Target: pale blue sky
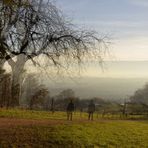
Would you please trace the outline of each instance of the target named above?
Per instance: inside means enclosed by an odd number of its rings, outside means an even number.
[[[74,23],[80,26],[86,27],[88,29],[94,29],[98,31],[102,36],[102,34],[106,34],[108,35],[112,38],[113,44],[111,49],[113,53],[114,53],[117,60],[148,60],[148,0],[56,0],[56,3],[63,11],[68,17],[72,18]]]

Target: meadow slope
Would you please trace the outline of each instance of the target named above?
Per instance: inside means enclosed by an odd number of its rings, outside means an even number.
[[[0,110],[0,148],[10,147],[32,148],[76,148],[88,148],[94,148],[92,147],[104,148],[148,148],[148,120],[131,120],[107,119],[97,118],[93,121],[87,121],[87,117],[85,113],[80,119],[79,113],[75,114],[74,121],[66,121],[65,113],[58,112],[53,115],[48,112],[35,111],[17,110]]]

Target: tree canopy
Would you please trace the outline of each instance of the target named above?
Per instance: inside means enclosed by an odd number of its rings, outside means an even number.
[[[84,55],[95,56],[101,60],[101,56],[104,52],[107,46],[105,41],[97,36],[94,31],[89,31],[78,29],[69,21],[65,19],[61,11],[57,8],[55,4],[50,1],[40,0],[2,0],[0,3],[0,58],[3,59],[8,60],[14,56],[21,55],[19,54],[24,54],[28,59],[32,59],[37,56],[43,54],[47,56],[55,65],[60,64],[58,60],[61,57],[71,58],[80,62],[84,56]],[[100,47],[97,43],[101,44]]]
[[[69,67],[70,64],[73,69],[75,63],[77,64],[81,63],[85,59],[96,58],[100,61],[102,61],[102,57],[106,51],[108,43],[105,41],[105,37],[100,39],[95,31],[89,31],[81,29],[73,24],[67,19],[64,16],[60,9],[56,5],[56,4],[49,0],[1,0],[0,3],[0,64],[1,68],[7,60],[10,66],[12,71],[11,76],[11,106],[18,106],[21,94],[21,87],[23,80],[23,74],[24,68],[26,61],[31,60],[34,64],[38,63],[38,65],[43,66],[43,65],[40,61],[38,62],[35,57],[40,57],[42,54],[43,58],[41,59],[49,59],[48,64],[57,67]]]
[[[131,102],[133,103],[144,104],[148,105],[148,84],[146,84],[143,88],[136,90],[133,96],[130,97]]]

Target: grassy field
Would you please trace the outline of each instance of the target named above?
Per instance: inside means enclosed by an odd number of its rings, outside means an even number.
[[[74,121],[66,121],[66,114],[62,112],[58,112],[53,115],[48,112],[35,111],[17,110],[6,110],[2,109],[4,110],[0,110],[0,148],[7,147],[13,148],[17,147],[26,148],[33,148],[31,147],[40,148],[83,148],[115,148],[148,148],[148,120],[130,120],[108,119],[96,118],[95,114],[95,121],[87,121],[87,114],[83,114],[81,118],[79,113],[74,114]]]

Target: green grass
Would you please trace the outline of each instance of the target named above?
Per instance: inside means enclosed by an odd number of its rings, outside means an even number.
[[[95,121],[91,122],[85,122],[81,122],[82,119],[86,119],[86,114],[77,122],[70,122],[64,121],[64,123],[60,125],[61,124],[51,125],[45,125],[19,126],[8,128],[0,128],[0,148],[6,147],[18,147],[33,148],[31,147],[40,148],[79,148],[95,147],[104,148],[148,148],[148,121],[144,121],[118,120],[105,120],[100,118],[99,120],[95,119]],[[46,119],[55,120],[65,120],[66,118],[65,113],[59,112],[53,115],[47,112],[31,111],[19,110],[0,110],[0,117],[22,118],[31,119],[42,120]],[[78,112],[75,116],[75,119],[78,119],[80,115]]]
[[[29,119],[56,119],[61,120],[66,119],[66,113],[64,112],[56,112],[53,114],[49,111],[50,112],[46,111],[39,111],[31,110],[15,109],[0,109],[0,117],[7,118],[12,118]],[[110,119],[114,120],[113,119],[117,120],[117,119],[121,120],[121,119],[125,120],[129,119],[138,120],[143,120],[148,119],[148,116],[138,115],[129,115],[127,118],[123,117],[121,118],[119,114],[115,115],[108,115],[110,114],[106,115],[105,116],[103,119]],[[87,119],[87,113],[85,113],[83,112],[81,117],[80,118],[80,114],[79,112],[75,112],[74,115],[74,119],[78,119],[82,118],[83,119]],[[94,117],[96,119],[102,119],[102,115],[100,114],[96,114],[95,112]]]
[[[28,119],[65,119],[66,117],[66,113],[62,112],[56,112],[56,113],[52,115],[52,113],[51,112],[43,111],[38,111],[28,110],[12,109],[6,110],[8,109],[1,109],[0,112],[0,117],[9,118],[13,118]]]
[[[62,120],[64,119],[65,121],[66,117],[66,112],[56,112],[53,114],[49,111],[50,112],[46,111],[41,111],[29,110],[13,109],[0,109],[0,117],[5,118],[11,118],[26,119],[38,119],[36,120],[43,119],[51,119]],[[74,119],[87,119],[87,113],[82,113],[82,115],[80,118],[80,114],[79,112],[75,112],[73,116]],[[101,115],[98,116],[97,114],[94,114],[94,118],[101,118]]]

